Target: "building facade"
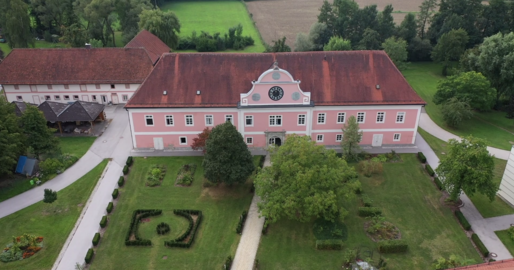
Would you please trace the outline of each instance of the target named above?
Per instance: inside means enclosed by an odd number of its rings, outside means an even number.
[[[232,122],[241,134],[248,146],[262,148],[272,144],[280,145],[286,140],[288,134],[308,135],[319,144],[328,146],[339,145],[344,135],[341,129],[350,116],[355,116],[363,133],[362,144],[377,147],[385,145],[414,145],[421,108],[425,103],[412,89],[384,52],[379,51],[325,52],[265,54],[165,54],[146,80],[126,106],[129,115],[134,148],[172,149],[189,148],[194,139],[206,127],[211,128],[226,121]]]

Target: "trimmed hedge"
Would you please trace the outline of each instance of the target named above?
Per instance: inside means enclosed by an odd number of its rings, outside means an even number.
[[[223,269],[226,270],[230,270],[231,268],[231,267],[233,260],[231,255],[229,255],[226,260],[224,266],[223,264]]]
[[[198,210],[174,210],[174,214],[182,216],[189,220],[189,224],[188,228],[185,233],[181,235],[175,239],[170,241],[165,241],[165,246],[170,247],[174,247],[189,248],[193,242],[198,228],[201,223],[202,219],[202,211]],[[195,223],[191,215],[198,215]],[[189,237],[188,242],[182,242],[182,241]]]
[[[358,210],[358,215],[362,217],[366,217],[378,215],[381,215],[382,213],[381,209],[376,207],[359,207]]]
[[[408,244],[403,240],[387,240],[383,241],[379,241],[378,244],[378,249],[380,253],[397,253],[406,252],[408,248]]]
[[[130,155],[127,159],[126,164],[129,168],[133,163],[133,157],[131,156]]]
[[[93,246],[97,246],[100,240],[100,233],[96,233],[94,236],[93,241],[92,239]]]
[[[426,163],[426,158],[422,152],[418,152],[417,156],[421,163]]]
[[[100,223],[101,228],[105,228],[107,224],[107,216],[103,216]]]
[[[442,183],[437,176],[435,178],[434,176],[434,181],[436,185],[439,190],[444,190],[444,185],[443,187]]]
[[[87,252],[85,259],[85,261],[88,265],[90,263],[94,254],[94,252],[93,248],[90,248]]]
[[[118,186],[121,187],[124,185],[125,180],[123,176],[120,176],[119,180],[118,181]]]
[[[239,220],[238,224],[236,228],[236,233],[241,234],[243,230],[243,229],[247,216],[248,215],[246,210],[245,209],[239,219]]]
[[[113,202],[109,202],[109,203],[106,209],[107,213],[111,213],[113,209]]]
[[[113,193],[112,194],[112,198],[115,199],[118,197],[119,193],[118,189],[114,189]]]
[[[123,169],[123,174],[126,175],[127,175],[129,171],[129,168],[126,164]]]
[[[138,232],[138,228],[141,220],[148,217],[152,216],[156,216],[162,214],[162,210],[158,209],[151,209],[145,210],[139,209],[134,211],[131,221],[130,226],[125,239],[125,246],[151,246],[152,242],[149,240],[140,238]],[[136,240],[129,240],[133,234]]]
[[[456,212],[455,210],[455,215],[464,229],[469,231],[471,229],[471,225],[470,224],[462,213],[461,211],[457,210]]]
[[[478,236],[477,234],[472,234],[471,240],[472,238],[472,240],[475,244],[484,257],[488,257],[489,253],[488,249],[485,246],[481,240]]]
[[[429,164],[426,164],[425,168],[427,172],[430,176],[434,176],[435,174],[433,170]]]
[[[368,196],[370,195],[364,194],[363,194],[361,198],[363,203],[364,207],[371,207],[372,205],[372,199]]]
[[[343,246],[343,241],[339,239],[328,239],[326,240],[317,240],[316,243],[316,249],[319,250],[342,250]]]

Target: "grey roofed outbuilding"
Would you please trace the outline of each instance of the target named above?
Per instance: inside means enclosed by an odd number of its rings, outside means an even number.
[[[46,120],[50,122],[63,121],[59,119],[58,118],[59,113],[60,114],[70,106],[70,104],[57,102],[49,101],[45,101],[39,105],[38,108],[41,112],[42,111],[45,116]],[[76,120],[79,121],[81,120]]]
[[[15,113],[17,116],[21,116],[25,111],[27,107],[28,106],[37,106],[37,105],[30,103],[22,102],[18,101],[14,101],[10,103],[13,103],[15,106]]]
[[[57,121],[67,122],[82,121],[93,121],[104,111],[105,105],[93,102],[77,101],[69,105],[57,115]]]

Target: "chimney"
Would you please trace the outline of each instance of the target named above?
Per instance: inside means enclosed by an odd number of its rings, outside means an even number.
[[[87,43],[85,43],[85,47],[86,49],[90,49],[91,48],[91,44]]]

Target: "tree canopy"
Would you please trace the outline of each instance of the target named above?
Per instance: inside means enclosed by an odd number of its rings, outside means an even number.
[[[28,139],[26,144],[31,148],[35,155],[39,158],[41,154],[49,152],[54,152],[59,150],[58,140],[53,134],[55,130],[53,130],[47,127],[47,122],[43,114],[37,107],[33,106],[27,106],[27,107],[21,118],[22,128]]]
[[[12,174],[14,168],[17,163],[18,157],[25,152],[25,137],[20,127],[19,120],[15,113],[13,104],[7,102],[4,98],[0,98],[0,153],[1,151],[0,160],[0,175]]]
[[[347,123],[345,123],[342,129],[343,133],[343,137],[341,142],[341,146],[343,150],[343,154],[345,155],[347,159],[356,159],[356,151],[360,149],[359,143],[362,139],[363,132],[359,130],[359,125],[356,119],[353,115],[348,118]]]
[[[197,138],[193,138],[193,143],[191,144],[191,148],[194,150],[202,150],[205,155],[206,149],[206,142],[209,137],[211,130],[207,127],[200,133],[199,133]]]
[[[177,17],[172,11],[168,11],[164,12],[159,9],[155,9],[153,10],[143,10],[140,15],[139,28],[147,30],[158,37],[171,48],[173,49],[177,48],[179,40],[178,35],[181,26]]]
[[[245,182],[255,169],[252,156],[242,136],[231,122],[228,121],[213,128],[206,143],[206,149],[203,164],[205,177],[211,182],[216,183],[223,182],[228,184],[241,183]]]
[[[266,217],[267,221],[271,223],[284,218],[306,222],[319,217],[333,221],[338,218],[343,218],[347,212],[341,205],[341,201],[352,197],[354,190],[359,184],[355,170],[342,159],[337,157],[335,151],[326,149],[323,145],[318,145],[307,136],[301,136],[294,134],[287,137],[283,145],[271,151],[271,166],[265,168],[259,172],[255,180],[256,192],[263,200],[258,204],[261,215]]]
[[[271,41],[273,42],[273,45],[271,45],[265,44],[266,48],[265,52],[291,52],[291,47],[286,44],[286,38],[285,36],[281,39]]]
[[[487,150],[487,144],[483,139],[475,138],[470,136],[460,141],[453,139],[448,140],[448,153],[441,161],[436,171],[443,184],[450,195],[450,199],[457,201],[462,190],[468,195],[472,195],[477,192],[486,195],[492,201],[494,200],[498,187],[493,181],[494,160]]]
[[[463,121],[469,119],[473,116],[473,111],[467,99],[463,98],[464,99],[459,99],[456,97],[452,97],[443,103],[442,102],[441,111],[444,120],[448,126],[456,128],[460,126]]]
[[[27,48],[30,46],[34,46],[34,39],[31,32],[31,21],[28,12],[28,6],[23,0],[0,0],[0,25],[3,29],[3,33],[7,36],[8,43],[11,48]]]
[[[386,39],[384,43],[382,43],[382,46],[384,50],[388,55],[399,70],[401,70],[405,68],[406,62],[408,56],[407,47],[407,42],[404,40],[400,38],[391,37],[387,39]]]
[[[331,37],[328,43],[324,46],[323,50],[326,51],[347,51],[352,49],[351,46],[351,42],[340,37],[334,36],[332,37]]]
[[[465,51],[468,40],[468,35],[464,29],[460,29],[456,30],[452,30],[447,33],[443,34],[438,41],[432,52],[432,58],[434,61],[443,63],[445,66],[449,65],[449,62],[459,60],[461,56]]]

